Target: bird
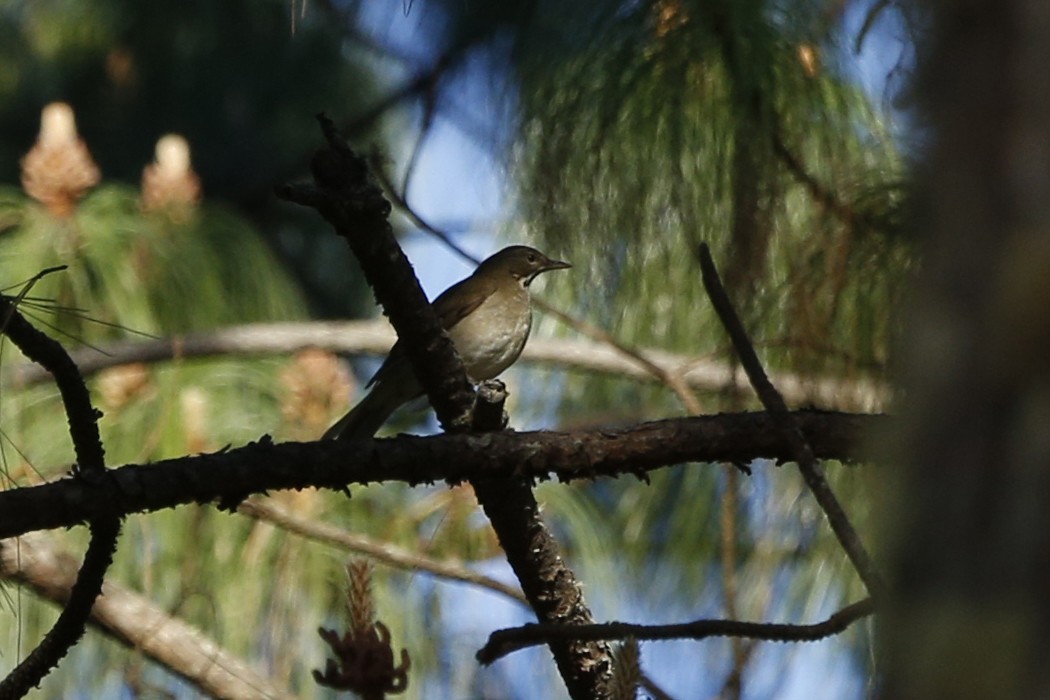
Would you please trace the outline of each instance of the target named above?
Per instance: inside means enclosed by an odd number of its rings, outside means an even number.
[[[482,261],[472,275],[452,286],[435,299],[432,306],[463,362],[469,379],[475,383],[495,378],[518,359],[528,339],[532,322],[532,306],[529,288],[536,276],[548,271],[571,268],[569,263],[553,259],[533,248],[514,244],[501,250]],[[352,439],[372,437],[396,409],[424,393],[415,375],[402,343],[398,341],[368,385],[370,392],[342,418],[324,433],[322,439]]]

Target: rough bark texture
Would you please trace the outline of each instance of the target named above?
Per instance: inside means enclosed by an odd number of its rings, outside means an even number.
[[[315,154],[312,165],[317,191],[299,191],[306,195],[298,200],[316,207],[349,243],[398,334],[415,372],[442,426],[451,433],[473,429],[498,431],[506,425],[502,417],[502,398],[493,397],[495,411],[488,411],[488,424],[479,424],[474,412],[475,396],[460,359],[423,294],[409,264],[393,237],[387,217],[391,208],[371,180],[365,162],[348,148],[330,121],[322,116],[320,122],[330,147]],[[558,557],[558,544],[539,518],[538,509],[528,483],[514,473],[496,487],[477,483],[477,496],[486,513],[501,515],[491,523],[540,621],[548,622],[592,621],[572,573]],[[577,700],[605,696],[610,662],[607,649],[595,643],[566,645],[558,643],[550,646],[570,696]],[[565,598],[571,614],[555,617],[546,601]],[[557,566],[557,576],[551,573],[552,566]]]
[[[688,462],[748,461],[763,457],[776,460],[790,460],[790,448],[766,413],[742,413],[658,421],[625,428],[570,432],[508,432],[352,441],[274,444],[263,441],[227,451],[117,468],[92,481],[71,478],[47,484],[0,492],[0,539],[35,530],[74,526],[98,515],[153,511],[193,502],[240,501],[249,493],[315,487],[342,489],[348,485],[397,480],[412,484],[512,476],[567,479],[634,474],[641,476],[656,468]],[[862,437],[890,420],[879,416],[802,411],[794,413],[817,456],[826,459],[862,459]]]
[[[365,160],[350,150],[329,120],[321,114],[319,119],[329,145],[315,154],[311,164],[316,187],[300,186],[283,188],[278,192],[284,198],[317,209],[350,246],[385,313],[397,331],[419,381],[444,428],[448,431],[468,426],[473,402],[473,391],[451,341],[443,330],[414,274],[412,267],[394,238],[388,219],[391,207],[370,175]]]

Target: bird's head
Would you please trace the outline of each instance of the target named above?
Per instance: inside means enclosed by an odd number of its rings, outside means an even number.
[[[515,279],[520,281],[524,286],[528,286],[536,276],[545,271],[570,268],[570,263],[552,259],[535,249],[527,246],[515,245],[503,249],[483,261],[475,274],[487,275],[492,274],[509,274]]]

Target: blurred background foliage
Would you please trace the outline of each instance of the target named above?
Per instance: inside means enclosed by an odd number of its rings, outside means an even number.
[[[773,369],[844,380],[888,380],[904,285],[916,262],[902,224],[909,192],[897,117],[859,78],[857,46],[910,20],[901,5],[857,0],[661,0],[580,3],[417,0],[380,9],[368,2],[131,2],[127,0],[0,0],[0,285],[8,289],[53,265],[69,266],[38,281],[21,307],[72,347],[146,334],[166,335],[244,322],[371,314],[371,298],[346,250],[314,214],[276,203],[273,186],[301,176],[319,136],[310,115],[323,109],[339,119],[356,144],[407,154],[391,163],[405,183],[434,122],[445,119],[482,142],[505,178],[508,202],[499,240],[528,240],[576,264],[572,273],[543,291],[549,301],[612,332],[620,341],[731,362],[724,336],[706,303],[693,253],[708,240],[764,358]],[[751,478],[713,467],[662,470],[647,485],[633,480],[539,487],[539,496],[599,619],[669,621],[734,613],[744,618],[811,622],[863,592],[794,470],[756,464]],[[307,697],[319,694],[308,673],[324,663],[316,626],[339,624],[344,555],[265,523],[195,507],[128,519],[112,575],[189,621]],[[314,439],[354,395],[358,382],[339,359],[318,351],[291,358],[197,360],[115,368],[92,379],[110,465],[138,462],[237,445],[269,432],[279,439]],[[500,669],[476,671],[453,590],[379,567],[380,616],[414,658],[408,697],[557,697],[556,678],[526,687]],[[311,492],[272,495],[290,511],[435,554],[491,565],[498,548],[466,488],[420,490],[387,486],[354,491],[354,498]],[[668,388],[563,371],[515,369],[517,423],[574,426],[629,422],[685,412]],[[0,403],[0,451],[7,487],[60,477],[72,458],[53,389],[4,387]],[[711,640],[686,646],[706,693],[738,693],[726,680],[737,666],[745,697],[768,697],[797,654]],[[84,668],[95,668],[93,693],[114,695],[137,662],[110,642],[93,640],[45,682],[48,697],[85,689]],[[9,668],[53,616],[47,608],[12,594],[2,665]],[[30,161],[44,106],[56,100],[73,106],[78,136],[53,155]],[[165,189],[144,172],[159,137],[181,133],[192,151],[192,169]],[[834,641],[840,665],[858,668],[846,687],[862,691],[872,668],[867,632],[859,625]],[[828,466],[836,488],[865,533],[870,485],[856,467]],[[729,391],[697,397],[706,413],[755,405]],[[643,656],[657,681],[680,688],[682,668],[661,670],[659,647]],[[187,690],[154,668],[148,682],[183,694]],[[535,333],[570,335],[573,330],[541,317]],[[411,39],[397,49],[388,39],[399,32]],[[527,663],[550,667],[542,650]],[[4,364],[20,358],[5,344]],[[487,102],[471,117],[470,100]]]

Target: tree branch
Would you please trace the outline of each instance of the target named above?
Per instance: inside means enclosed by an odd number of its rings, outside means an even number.
[[[9,297],[0,294],[0,329],[29,360],[39,365],[52,376],[60,392],[67,417],[77,462],[74,471],[94,476],[105,471],[104,452],[97,424],[97,414],[91,403],[88,390],[77,367],[60,343],[35,328],[21,315]]]
[[[472,428],[475,394],[456,351],[423,293],[408,262],[394,238],[387,218],[391,208],[371,179],[365,161],[354,153],[326,117],[319,117],[329,148],[314,155],[312,169],[317,189],[285,188],[294,200],[298,191],[311,193],[301,201],[309,200],[349,243],[377,297],[394,326],[419,381],[444,428],[451,433]],[[492,525],[530,603],[542,622],[592,622],[572,571],[563,563],[557,544],[538,516],[538,507],[527,483],[516,473],[496,487],[490,482],[474,481],[475,492]],[[571,697],[582,700],[605,695],[610,663],[608,651],[598,645],[552,644],[550,648]],[[491,429],[503,426],[474,426]]]
[[[92,348],[81,348],[69,353],[84,377],[111,367],[138,362],[147,363],[228,355],[281,355],[313,347],[348,354],[385,355],[397,337],[385,320],[365,321],[268,323],[249,324],[152,340],[123,340],[99,346],[102,353]],[[530,338],[519,361],[618,376],[637,381],[659,381],[658,377],[629,356],[601,341],[593,342],[584,339]],[[814,405],[830,409],[850,411],[878,411],[888,402],[889,388],[876,382],[801,375],[789,372],[777,372],[771,378],[787,401],[795,405]],[[724,392],[727,388],[741,392],[749,389],[745,375],[730,363],[673,353],[655,348],[639,348],[635,351],[667,374],[678,376],[692,389],[709,392]],[[19,388],[44,381],[50,376],[36,365],[26,363],[3,370],[3,388]]]
[[[520,627],[497,630],[491,634],[486,644],[475,656],[480,662],[487,665],[502,657],[522,649],[560,639],[599,640],[621,640],[632,637],[640,641],[652,641],[678,639],[700,640],[712,637],[728,637],[780,642],[795,642],[816,641],[842,632],[857,620],[872,615],[875,610],[875,603],[869,598],[843,608],[821,622],[809,624],[760,623],[731,620],[703,619],[685,623],[661,625],[648,625],[614,622],[574,627],[540,624],[528,624]]]
[[[104,574],[111,563],[121,526],[120,516],[105,514],[90,519],[89,525],[91,536],[83,564],[72,586],[70,595],[58,619],[36,648],[0,682],[0,698],[21,698],[52,670],[82,636],[92,606],[101,591]],[[75,365],[60,344],[28,323],[8,297],[0,294],[0,329],[28,359],[38,363],[53,375],[64,403],[77,462],[72,471],[75,482],[88,484],[102,480],[106,475],[104,452],[97,424],[97,413],[91,404],[87,388]]]
[[[690,462],[746,462],[761,458],[783,461],[793,460],[792,447],[769,414],[760,412],[670,419],[620,428],[567,432],[513,432],[419,437],[406,435],[388,439],[273,444],[268,439],[220,452],[111,469],[98,479],[67,478],[56,482],[0,492],[0,539],[36,530],[71,527],[96,517],[155,511],[190,503],[242,500],[245,495],[280,489],[325,488],[344,490],[348,485],[395,481],[413,484],[486,478],[575,479],[634,474],[640,477],[655,469]],[[792,414],[817,457],[824,459],[862,460],[861,437],[889,420],[886,416],[800,411]]]
[[[787,441],[802,476],[825,514],[834,533],[874,599],[878,602],[885,594],[885,585],[844,510],[831,489],[819,465],[813,448],[787,408],[783,398],[769,380],[719,278],[707,244],[702,242],[699,251],[703,282],[714,307],[728,334],[756,393],[769,412],[779,431]]]
[[[269,523],[310,540],[324,543],[346,551],[358,553],[392,567],[431,574],[437,578],[466,583],[491,590],[522,604],[527,604],[526,598],[519,589],[477,572],[460,562],[433,558],[326,523],[299,516],[270,501],[255,498],[246,500],[237,507],[241,514]]]
[[[95,603],[90,616],[94,626],[126,645],[141,651],[147,656],[188,681],[208,696],[235,699],[266,698],[276,700],[291,700],[294,696],[250,667],[247,663],[221,648],[219,644],[179,618],[173,617],[142,596],[117,584],[106,582],[103,587],[103,594]],[[60,605],[67,604],[76,575],[76,562],[72,556],[58,549],[45,534],[34,533],[13,541],[0,542],[0,575],[27,586],[41,597]]]
[[[388,219],[390,206],[372,179],[365,161],[350,149],[327,117],[319,114],[318,118],[328,143],[328,148],[315,153],[311,166],[316,186],[285,186],[277,191],[280,197],[315,208],[349,244],[380,304],[397,332],[414,371],[443,427],[452,430],[469,426],[474,397],[474,392],[455,349],[423,292],[409,262],[395,240]]]

